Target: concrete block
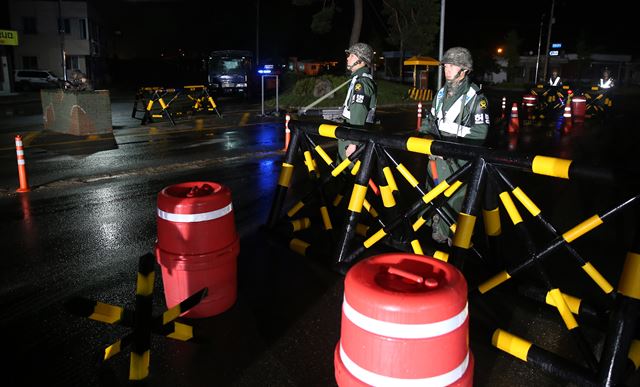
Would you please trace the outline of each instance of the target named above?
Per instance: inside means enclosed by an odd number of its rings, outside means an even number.
[[[75,91],[59,89],[41,89],[41,97],[44,125],[45,129],[72,135],[83,135],[112,133],[112,117],[109,90]]]

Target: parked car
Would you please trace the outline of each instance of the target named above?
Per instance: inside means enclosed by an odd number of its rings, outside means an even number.
[[[61,86],[61,79],[56,76],[55,74],[48,70],[34,70],[24,69],[22,70],[15,70],[14,73],[15,86],[16,90],[22,91],[37,90],[43,88],[56,88]]]

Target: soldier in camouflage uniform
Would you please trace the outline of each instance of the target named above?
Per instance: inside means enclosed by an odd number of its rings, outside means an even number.
[[[351,72],[352,79],[344,102],[342,115],[347,125],[364,128],[369,125],[374,123],[377,100],[377,87],[372,75],[370,67],[373,59],[373,50],[369,45],[362,43],[356,43],[344,52],[347,54],[347,70]],[[349,155],[355,151],[357,143],[350,141],[338,140],[338,151],[340,159],[344,159]]]
[[[483,144],[486,138],[489,126],[489,115],[487,99],[481,94],[479,87],[469,80],[468,75],[472,70],[473,66],[472,56],[466,48],[460,47],[452,47],[444,53],[441,63],[444,67],[445,79],[445,84],[438,92],[433,102],[429,119],[424,120],[419,132],[429,134],[440,140],[477,145]],[[432,156],[430,162],[436,162],[438,180],[442,181],[462,166],[466,161]],[[432,219],[433,239],[441,243],[446,242],[449,235],[449,229],[436,214]],[[448,201],[450,205],[457,213],[451,215],[455,220],[461,208],[465,193],[465,189],[459,189]],[[429,175],[433,178],[431,168],[427,168]]]

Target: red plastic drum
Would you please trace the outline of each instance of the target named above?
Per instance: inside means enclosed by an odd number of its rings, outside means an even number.
[[[583,120],[585,116],[586,112],[586,99],[581,96],[577,96],[579,97],[574,97],[571,102],[571,107],[574,120]]]
[[[176,254],[204,254],[224,248],[234,242],[237,238],[230,191],[227,187],[211,182],[189,182],[166,187],[159,192],[157,200],[157,227],[158,247],[165,251]]]
[[[451,385],[472,386],[473,370],[473,361],[468,342],[468,320],[467,287],[464,277],[454,266],[433,258],[404,253],[393,253],[376,256],[359,262],[346,275],[340,340],[335,355],[335,377],[340,386],[373,385],[377,386],[420,385],[446,386]]]
[[[239,253],[239,239],[235,228],[230,189],[219,184],[211,182],[189,182],[166,187],[158,194],[157,213],[157,229],[156,258],[161,267],[166,303],[168,307],[172,307],[203,288],[208,287],[208,294],[199,304],[183,314],[186,317],[209,317],[225,311],[235,303],[237,296],[237,257]]]

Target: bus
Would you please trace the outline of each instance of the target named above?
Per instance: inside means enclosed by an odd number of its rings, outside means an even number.
[[[247,97],[250,91],[253,75],[253,55],[251,51],[241,50],[220,50],[211,52],[208,59],[208,85],[210,92],[216,95],[238,95],[243,97]]]

